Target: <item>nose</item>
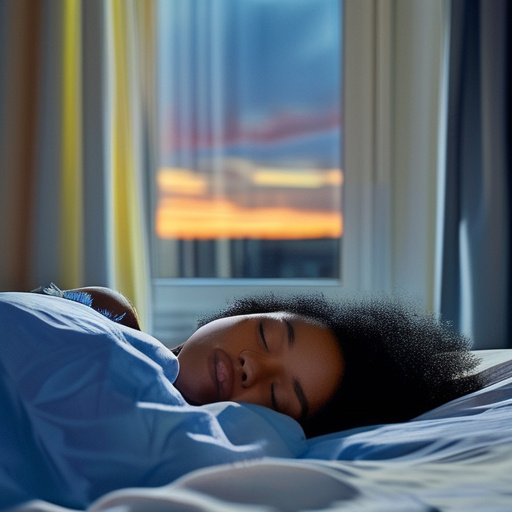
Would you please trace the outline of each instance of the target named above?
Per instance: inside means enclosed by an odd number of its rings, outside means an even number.
[[[280,366],[277,360],[269,355],[260,354],[252,351],[247,350],[240,353],[239,358],[242,370],[242,388],[249,388],[261,382],[268,381],[268,380],[277,376],[279,372]]]

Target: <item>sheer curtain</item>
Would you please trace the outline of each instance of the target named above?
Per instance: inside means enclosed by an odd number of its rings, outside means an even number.
[[[119,290],[133,301],[147,327],[149,295],[149,266],[145,202],[146,178],[145,168],[152,153],[146,128],[153,123],[150,119],[150,102],[153,95],[153,2],[142,0],[1,0],[0,5],[0,61],[2,68],[0,79],[0,259],[0,290],[26,290],[51,280],[63,288],[91,285],[106,285]]]
[[[453,322],[455,327],[469,335],[475,342],[475,348],[512,347],[510,326],[511,304],[511,252],[510,247],[511,225],[510,128],[510,37],[511,7],[507,0],[452,0],[451,12],[446,134],[446,157],[443,163],[444,175],[444,197],[439,282],[439,308],[444,318]]]

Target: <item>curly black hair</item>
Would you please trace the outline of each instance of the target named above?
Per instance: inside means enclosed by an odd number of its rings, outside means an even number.
[[[335,395],[319,414],[302,425],[308,437],[319,435],[359,426],[406,421],[453,399],[481,388],[483,384],[478,375],[472,373],[480,360],[470,351],[471,341],[434,316],[421,312],[419,307],[402,299],[387,297],[373,297],[349,300],[345,299],[331,300],[322,295],[306,294],[283,296],[270,294],[237,299],[222,310],[199,321],[200,326],[219,318],[259,313],[282,312],[293,313],[320,323],[332,332],[338,342],[345,364],[345,371]]]

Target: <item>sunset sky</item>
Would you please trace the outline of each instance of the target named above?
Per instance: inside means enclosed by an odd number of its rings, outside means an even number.
[[[184,169],[163,168],[159,170],[157,181],[159,198],[156,216],[156,233],[159,238],[195,239],[200,240],[221,238],[284,239],[337,238],[342,235],[343,225],[340,208],[342,172],[336,169],[321,170],[315,169],[301,169],[297,170],[283,169],[257,168],[248,173],[246,168],[240,175],[232,174],[219,185],[212,182],[211,175]],[[221,194],[215,194],[220,188]]]

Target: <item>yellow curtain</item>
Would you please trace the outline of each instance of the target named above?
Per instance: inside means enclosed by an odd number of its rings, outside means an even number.
[[[111,131],[112,185],[112,208],[113,230],[112,249],[114,268],[114,277],[113,286],[133,300],[136,305],[148,304],[148,287],[146,238],[144,232],[143,217],[140,213],[143,209],[144,197],[140,196],[143,189],[143,156],[141,142],[141,133],[143,97],[143,62],[148,63],[152,58],[143,51],[147,46],[146,42],[153,32],[151,27],[153,1],[139,1],[111,0],[109,13],[111,32],[111,56],[110,69],[112,73]],[[147,315],[139,306],[139,313],[144,321]]]
[[[71,288],[80,286],[83,281],[82,267],[83,241],[82,152],[82,118],[81,55],[82,25],[80,0],[63,0],[62,5],[62,112],[61,177],[60,198],[61,209],[60,222],[60,245],[62,273],[61,279],[62,285]]]
[[[0,207],[0,259],[0,289],[27,289],[51,281],[64,288],[93,285],[105,285],[117,289],[131,300],[139,311],[142,325],[149,327],[149,292],[148,224],[145,220],[145,174],[148,160],[148,96],[152,93],[153,73],[154,0],[7,0],[0,3],[0,60],[6,72],[0,73],[0,179],[2,203]],[[97,152],[101,153],[101,158],[90,158]]]

